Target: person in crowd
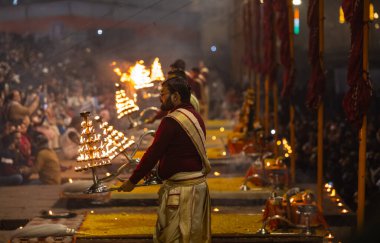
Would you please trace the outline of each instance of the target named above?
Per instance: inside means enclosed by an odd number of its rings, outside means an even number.
[[[2,138],[2,147],[3,147],[0,151],[0,186],[19,185],[23,183],[23,175],[20,170],[18,164],[18,159],[16,150],[17,142],[20,138],[18,136],[21,134],[17,132],[13,132]]]
[[[164,182],[159,192],[159,202],[158,217],[154,237],[154,242],[211,242],[210,197],[206,177],[210,170],[210,164],[206,155],[204,142],[206,133],[205,125],[200,115],[190,103],[190,88],[186,80],[180,77],[176,77],[165,81],[162,85],[160,100],[162,104],[161,109],[170,113],[162,119],[157,131],[153,142],[128,180],[123,183],[119,190],[132,191],[137,183],[158,164],[157,174]]]
[[[21,92],[18,90],[13,90],[8,96],[5,102],[3,109],[4,109],[4,113],[3,113],[6,117],[8,121],[12,121],[16,122],[18,120],[22,119],[26,116],[28,116],[32,115],[32,113],[36,111],[39,105],[39,98],[37,94],[33,94],[33,99],[32,103],[28,106],[24,106],[21,102]]]
[[[20,132],[21,136],[18,146],[18,149],[23,160],[25,165],[30,167],[33,166],[34,161],[34,157],[32,155],[32,149],[31,140],[28,134],[28,129],[30,124],[30,120],[29,116],[25,116],[23,120],[21,120],[19,125],[18,126],[18,132]]]
[[[74,116],[70,124],[65,131],[60,137],[60,146],[61,146],[64,158],[69,160],[74,159],[78,156],[78,150],[80,142],[80,130],[81,118],[78,116]]]
[[[41,184],[52,185],[61,184],[61,168],[59,159],[56,152],[52,149],[49,148],[49,142],[47,138],[42,133],[36,137],[35,141],[37,149],[35,164],[31,168],[27,167],[22,167],[21,170],[23,174],[29,174],[38,173],[39,176],[37,180],[30,181],[30,184]]]

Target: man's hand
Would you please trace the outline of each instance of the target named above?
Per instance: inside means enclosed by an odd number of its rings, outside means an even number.
[[[154,119],[156,118],[153,117],[145,119],[145,121],[144,122],[148,124],[150,124],[154,122],[156,120]]]
[[[134,185],[130,180],[125,181],[123,184],[122,184],[118,190],[119,191],[123,191],[128,192],[132,191],[135,187],[135,183]]]

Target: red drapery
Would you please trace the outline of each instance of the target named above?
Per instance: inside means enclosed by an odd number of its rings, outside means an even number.
[[[250,70],[253,66],[253,55],[252,50],[253,52],[252,43],[253,43],[252,38],[252,12],[251,1],[248,1],[244,4],[243,9],[243,23],[244,43],[244,52],[243,60],[244,64],[250,68]]]
[[[320,104],[325,87],[325,79],[326,81],[324,70],[322,57],[319,48],[320,41],[319,36],[321,30],[319,24],[319,0],[309,0],[309,3],[307,15],[307,23],[309,27],[309,60],[311,67],[311,76],[308,82],[308,90],[306,99],[306,103],[309,108],[318,108],[319,104]]]
[[[362,119],[368,109],[372,92],[372,87],[368,75],[363,75],[363,16],[364,0],[343,0],[342,6],[346,20],[349,21],[351,29],[351,48],[349,58],[347,77],[347,82],[350,87],[343,100],[343,106],[348,120],[359,129],[362,127]]]
[[[260,46],[261,42],[261,9],[261,5],[259,1],[255,0],[253,3],[253,17],[254,15],[253,30],[254,43],[253,52],[253,67],[256,72],[256,73],[260,73],[262,71],[261,64],[261,54],[260,50],[261,50]]]
[[[275,58],[275,46],[274,25],[274,21],[273,0],[265,0],[263,10],[264,15],[263,18],[263,26],[264,30],[263,37],[264,54],[263,59],[264,59],[263,64],[263,72],[267,75],[269,75],[269,81],[272,83],[275,77],[275,65],[276,67]]]
[[[292,31],[289,26],[289,14],[288,10],[287,1],[283,0],[278,0],[274,2],[274,8],[277,13],[276,28],[276,32],[281,42],[280,51],[280,62],[284,68],[283,75],[282,80],[283,78],[283,85],[281,95],[283,97],[289,96],[294,83],[294,69],[293,60],[291,60],[290,45],[290,34]]]

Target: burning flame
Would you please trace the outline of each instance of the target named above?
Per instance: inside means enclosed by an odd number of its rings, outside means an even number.
[[[129,69],[130,77],[132,81],[134,84],[134,88],[136,89],[140,89],[150,87],[154,86],[153,85],[151,82],[149,75],[150,74],[148,70],[147,71],[143,60],[139,60],[141,61],[137,61],[136,64]]]
[[[137,95],[135,94],[133,95],[133,99],[129,98],[126,93],[125,90],[121,89],[117,90],[115,95],[116,103],[116,108],[118,116],[118,119],[122,118],[122,117],[131,113],[139,110],[139,108],[136,104],[136,99]]]
[[[162,81],[165,80],[165,79],[160,62],[158,57],[156,57],[151,67],[151,72],[150,77],[151,81],[158,80]]]
[[[106,165],[111,163],[108,157],[108,153],[103,150],[104,148],[101,141],[101,135],[96,133],[93,124],[92,120],[88,119],[88,114],[84,116],[84,120],[81,124],[82,129],[79,148],[78,150],[79,154],[77,158],[77,162],[83,163],[87,163],[87,165],[76,167],[75,168],[76,171],[84,170],[93,167],[101,166]]]
[[[122,152],[133,144],[135,143],[135,141],[131,139],[129,139],[121,132],[115,129],[106,122],[102,122],[100,118],[96,121],[100,122],[100,127],[103,131],[104,137],[104,146],[110,160],[111,160],[117,156],[118,154]]]

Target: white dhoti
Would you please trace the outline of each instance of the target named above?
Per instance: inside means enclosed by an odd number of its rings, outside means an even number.
[[[156,231],[153,238],[155,243],[196,243],[211,242],[211,226],[210,199],[208,187],[205,176],[201,172],[189,173],[185,172],[183,173],[178,173],[165,182],[161,187],[158,193],[159,197],[158,219],[156,225]]]

